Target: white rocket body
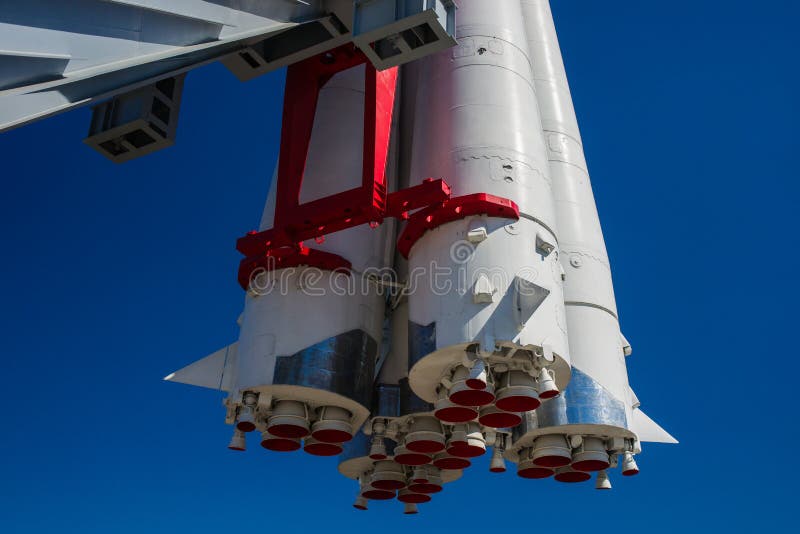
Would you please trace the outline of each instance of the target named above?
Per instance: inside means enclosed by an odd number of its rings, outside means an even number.
[[[540,127],[519,0],[503,0],[494,2],[465,1],[459,4],[457,31],[460,43],[453,49],[421,60],[410,177],[413,185],[430,176],[444,178],[453,189],[453,198],[482,192],[513,200],[520,208],[519,220],[477,214],[438,227],[426,233],[409,252],[409,268],[412,285],[409,296],[410,336],[431,341],[418,343],[423,353],[412,352],[411,386],[421,397],[433,402],[441,378],[464,358],[464,352],[474,346],[482,358],[505,369],[516,365],[535,366],[535,358],[524,357],[522,351],[546,355],[561,387],[569,381],[569,357],[554,204],[546,152]],[[418,280],[414,273],[431,273]]]
[[[572,380],[561,400],[548,402],[538,413],[538,421],[528,426],[534,436],[560,427],[563,433],[593,433],[611,437],[629,437],[642,441],[675,442],[673,438],[641,412],[628,383],[625,355],[630,353],[630,346],[620,331],[609,262],[563,61],[548,0],[520,0],[526,28],[544,139],[547,150],[553,187],[561,250],[561,262],[565,273],[564,292],[572,368]]]
[[[223,375],[233,375],[222,380],[230,394],[228,419],[235,418],[235,410],[243,391],[258,392],[263,417],[268,417],[271,403],[285,399],[305,402],[311,419],[314,409],[326,405],[340,406],[350,411],[354,430],[361,426],[368,416],[378,350],[381,342],[385,299],[374,284],[364,282],[358,275],[366,270],[390,267],[394,249],[393,225],[386,224],[376,228],[359,226],[326,236],[324,242],[309,241],[304,245],[342,256],[351,262],[354,275],[300,267],[279,270],[256,277],[246,297],[239,340],[234,346],[235,358],[230,358],[231,349],[212,355],[211,370],[218,370],[220,359],[228,355]],[[364,103],[364,66],[359,66],[339,73],[326,83],[320,93],[303,181],[300,202],[308,202],[359,185],[362,166],[362,142]],[[207,374],[210,362],[201,360],[170,377],[173,381],[197,383],[199,375]],[[272,227],[275,209],[277,180],[273,180],[260,225],[261,230]],[[218,377],[209,381],[214,388],[220,382]]]
[[[605,469],[621,463],[624,475],[639,472],[632,455],[641,452],[640,441],[676,441],[643,413],[628,383],[625,357],[631,350],[620,331],[610,267],[548,0],[460,0],[457,23],[458,46],[403,66],[386,171],[389,191],[415,186],[430,178],[446,180],[452,191],[450,200],[432,208],[460,210],[465,197],[484,195],[514,203],[519,210],[476,211],[425,230],[408,251],[407,260],[395,252],[396,224],[388,220],[376,228],[364,225],[326,235],[324,242],[307,242],[306,246],[338,255],[352,263],[350,274],[298,267],[257,276],[247,295],[238,342],[171,375],[168,379],[227,391],[228,422],[261,430],[268,440],[277,422],[296,421],[310,429],[283,442],[281,451],[300,447],[301,437],[311,454],[341,454],[339,472],[360,482],[358,500],[395,498],[407,504],[427,502],[423,492],[459,478],[472,459],[494,446],[493,470],[504,471],[503,457],[517,463],[520,477],[576,482],[591,479],[590,472],[602,472],[598,485],[609,486]],[[304,203],[357,187],[362,182],[364,66],[338,73],[321,88],[300,199]],[[366,280],[365,271],[393,267],[395,275],[388,285],[403,288],[403,294],[386,297],[386,285]],[[272,228],[277,194],[274,179],[259,229]],[[347,436],[332,444],[324,440],[344,428]],[[231,449],[243,450],[243,434],[235,435]]]
[[[597,489],[611,489],[608,468],[619,466],[626,477],[639,472],[635,459],[644,441],[676,442],[641,410],[629,383],[625,359],[632,351],[621,331],[609,262],[549,0],[375,0],[147,2],[92,0],[70,3],[50,1],[10,3],[1,39],[15,68],[0,70],[0,130],[81,105],[98,101],[86,143],[118,164],[173,144],[185,71],[219,59],[243,81],[289,65],[280,158],[259,228],[236,243],[244,256],[238,281],[247,290],[238,341],[168,376],[168,380],[226,391],[226,421],[236,427],[228,449],[245,451],[249,434],[257,430],[266,450],[340,456],[339,472],[360,482],[355,507],[366,510],[366,500],[399,499],[411,514],[492,447],[491,471],[501,473],[510,459],[522,478],[580,482],[596,477]]]

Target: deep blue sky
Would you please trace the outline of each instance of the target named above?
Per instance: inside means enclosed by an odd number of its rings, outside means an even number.
[[[797,2],[680,0],[670,2],[554,0],[554,8],[612,264],[623,330],[635,348],[628,371],[645,411],[681,440],[680,446],[648,445],[640,458],[641,476],[615,482],[614,492],[488,474],[483,461],[413,517],[401,516],[398,503],[376,504],[365,514],[350,508],[355,485],[335,472],[336,460],[263,452],[254,441],[246,454],[229,453],[219,392],[160,382],[164,375],[235,340],[243,295],[236,283],[236,238],[257,224],[276,156],[283,80],[280,71],[243,85],[218,64],[200,69],[187,78],[176,146],[119,167],[80,143],[88,127],[89,109],[82,109],[0,135],[0,304],[4,417],[0,423],[0,533],[65,532],[96,533],[273,531],[392,532],[470,529],[637,529],[650,532],[791,529],[797,444],[797,285],[798,111]]]

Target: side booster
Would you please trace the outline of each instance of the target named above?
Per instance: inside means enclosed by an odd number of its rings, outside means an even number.
[[[535,413],[527,413],[522,424],[515,429],[513,446],[508,452],[509,457],[518,462],[518,475],[530,478],[545,478],[552,475],[561,482],[578,482],[591,479],[591,472],[598,472],[596,488],[603,489],[611,488],[606,469],[621,464],[622,475],[629,476],[639,473],[633,456],[641,451],[641,441],[675,443],[674,439],[639,410],[639,403],[629,386],[625,360],[632,350],[620,331],[609,262],[592,190],[568,83],[548,0],[522,0],[523,19],[526,27],[537,96],[553,188],[561,249],[560,260],[565,273],[564,292],[573,378],[562,396],[547,403]]]
[[[435,415],[447,424],[510,428],[569,383],[570,369],[554,199],[534,89],[519,0],[505,0],[496,2],[467,1],[460,3],[457,48],[421,60],[412,149],[411,180],[428,175],[447,177],[453,196],[443,207],[431,211],[429,229],[407,253],[409,264],[409,329],[410,385],[416,394],[435,405]],[[401,236],[400,251],[406,252]]]
[[[170,376],[169,380],[219,388],[228,391],[226,422],[236,424],[236,431],[261,433],[261,445],[270,450],[287,451],[302,447],[310,454],[329,456],[341,453],[341,443],[349,441],[368,417],[383,325],[384,297],[374,283],[365,283],[356,288],[351,273],[390,268],[394,248],[391,224],[373,228],[361,225],[303,243],[318,253],[348,259],[349,269],[282,268],[280,256],[271,259],[275,264],[253,272],[248,288],[238,342]],[[362,175],[362,152],[359,140],[363,136],[366,67],[362,64],[335,74],[320,90],[299,202],[306,204],[358,184],[352,181]],[[274,179],[261,223],[262,232],[274,226],[279,183]]]

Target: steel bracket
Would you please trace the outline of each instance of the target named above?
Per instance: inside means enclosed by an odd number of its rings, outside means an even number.
[[[364,224],[380,225],[385,218],[407,218],[410,211],[441,203],[450,198],[450,187],[442,180],[427,179],[420,185],[388,194],[385,174],[396,91],[397,67],[378,72],[361,51],[348,44],[289,66],[286,80],[274,227],[260,232],[251,232],[237,241],[237,248],[246,258],[240,263],[239,284],[247,290],[251,277],[258,268],[272,270],[291,266],[308,265],[327,270],[350,269],[350,262],[333,254],[305,247],[302,242],[312,239],[322,242],[325,235]],[[300,204],[300,194],[320,90],[336,73],[364,64],[366,71],[362,182],[359,187],[306,203]]]
[[[518,220],[520,216],[517,204],[510,200],[485,193],[479,193],[452,198],[440,204],[431,206],[420,210],[411,215],[405,228],[398,240],[397,247],[403,257],[408,258],[411,248],[427,231],[452,221],[463,219],[472,215],[484,214],[488,216]]]

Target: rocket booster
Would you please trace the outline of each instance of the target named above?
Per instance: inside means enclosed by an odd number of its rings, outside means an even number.
[[[631,354],[631,347],[620,331],[608,256],[590,182],[579,130],[549,2],[545,0],[522,0],[521,4],[532,58],[532,67],[554,194],[561,249],[560,260],[565,274],[564,291],[573,379],[563,396],[538,412],[538,420],[530,416],[518,429],[517,449],[533,444],[530,439],[556,429],[577,442],[582,428],[607,436],[623,457],[640,450],[640,441],[675,443],[674,439],[639,410],[639,403],[628,383],[625,357]]]
[[[241,428],[243,413],[248,421],[243,429],[257,429],[263,432],[262,446],[298,449],[302,438],[314,439],[321,434],[313,430],[311,421],[316,419],[323,431],[329,426],[338,429],[337,441],[325,447],[306,441],[305,450],[311,452],[321,450],[326,456],[341,453],[340,443],[350,439],[368,417],[383,325],[384,299],[375,284],[361,283],[353,290],[353,276],[342,272],[317,269],[282,269],[262,272],[253,278],[245,299],[244,311],[240,319],[240,335],[237,343],[176,373],[170,380],[195,384],[199,375],[213,371],[221,373],[221,379],[210,381],[229,392],[227,420]],[[321,90],[310,141],[301,200],[312,201],[352,185],[362,166],[361,147],[351,142],[363,129],[364,97],[364,65],[341,72],[332,77]],[[325,237],[324,242],[308,241],[304,245],[349,259],[354,272],[390,267],[393,252],[391,224],[374,229],[361,225]],[[275,217],[278,182],[273,180],[261,223],[261,230],[271,227]],[[342,179],[345,183],[330,181],[330,175]]]
[[[368,501],[398,499],[413,513],[472,465],[473,459],[492,450],[491,472],[502,473],[512,461],[519,476],[580,483],[597,473],[597,489],[611,488],[607,469],[621,464],[622,475],[635,475],[642,441],[675,441],[642,412],[629,385],[625,362],[631,348],[620,331],[608,259],[548,0],[461,0],[456,21],[458,45],[397,68],[377,71],[346,46],[289,67],[280,158],[259,229],[239,241],[245,258],[239,279],[247,293],[238,342],[173,374],[167,379],[226,391],[226,421],[235,427],[230,449],[244,450],[247,433],[258,431],[263,448],[285,452],[301,449],[313,455],[340,455],[339,472],[357,482],[356,509],[366,509]]]
[[[511,408],[535,408],[539,401],[532,389],[503,390],[502,378],[511,388],[533,382],[540,372],[549,373],[561,388],[569,382],[570,371],[553,197],[548,178],[546,152],[540,130],[529,125],[540,124],[519,2],[470,2],[459,10],[459,44],[447,54],[438,54],[421,60],[411,163],[411,181],[428,175],[446,177],[453,192],[452,202],[469,206],[471,196],[478,194],[513,200],[518,210],[512,219],[489,203],[467,218],[444,224],[426,233],[409,253],[410,272],[430,272],[430,283],[419,284],[409,295],[410,335],[421,340],[412,351],[411,381],[418,395],[433,402],[445,388],[451,401],[472,396],[479,406],[492,406],[496,401]],[[482,392],[460,391],[462,378],[476,366],[496,369],[498,382],[489,380]],[[449,374],[453,387],[441,388],[441,377]]]

